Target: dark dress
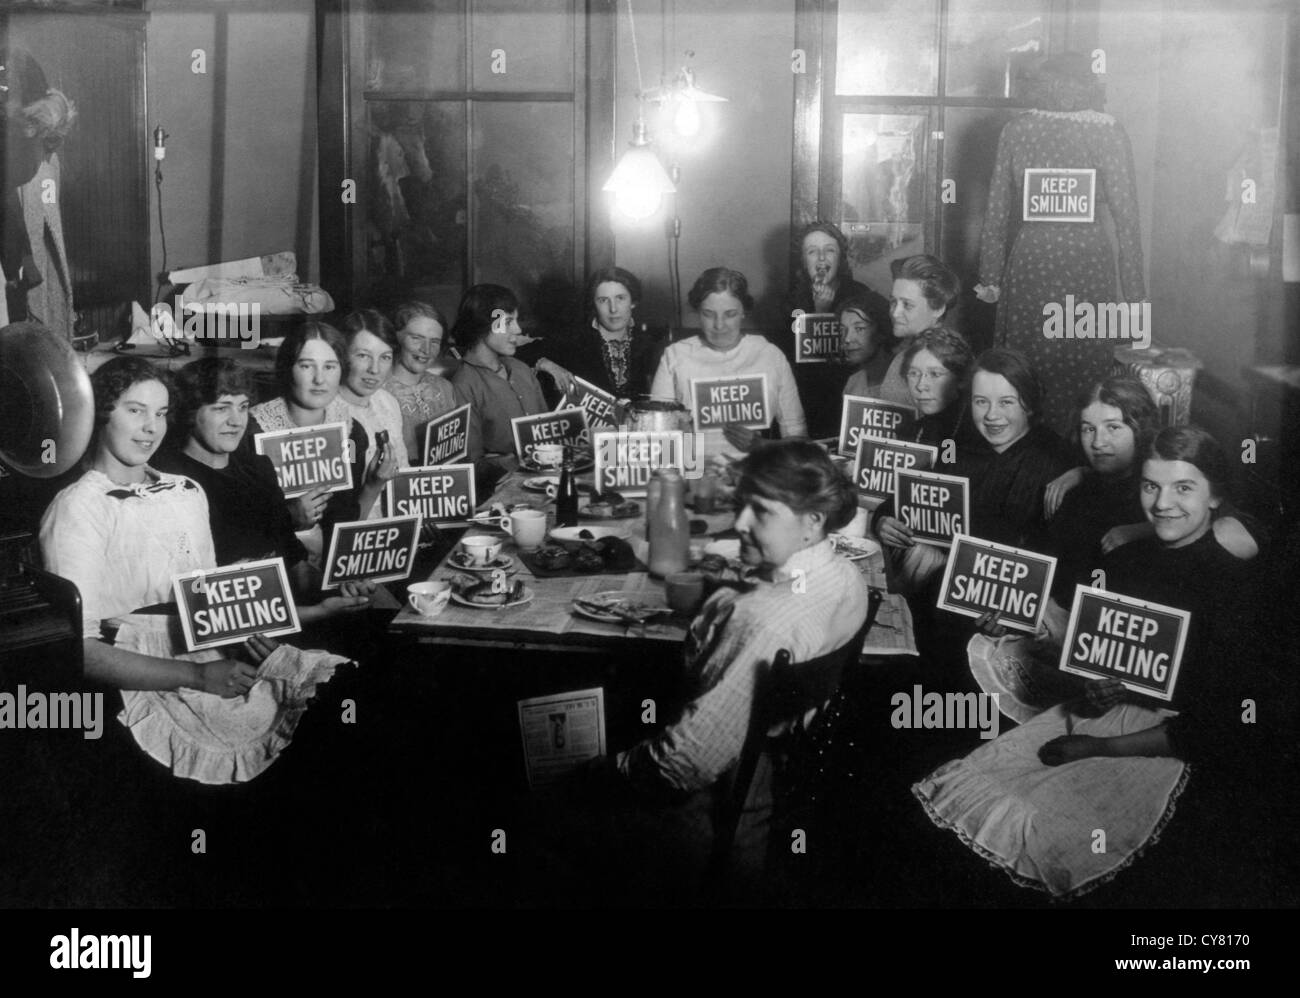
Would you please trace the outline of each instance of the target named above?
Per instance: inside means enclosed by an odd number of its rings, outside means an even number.
[[[621,399],[648,393],[667,340],[665,331],[651,329],[643,325],[632,327],[627,350],[626,364],[619,370],[599,331],[590,325],[569,335],[549,337],[541,346],[539,353],[572,373]],[[553,405],[560,395],[547,376],[542,382]]]
[[[349,437],[353,454],[352,471],[353,489],[331,493],[324,513],[320,522],[324,550],[327,554],[335,524],[353,522],[362,519],[360,508],[360,493],[364,483],[366,470],[365,457],[370,445],[369,436],[358,420],[352,419]],[[250,415],[247,428],[239,449],[245,458],[258,457],[255,447],[254,437],[264,431],[254,415]],[[284,507],[287,502],[282,493],[278,502]]]
[[[859,368],[836,359],[821,363],[795,364],[794,334],[787,328],[776,340],[791,363],[800,397],[803,402],[810,436],[814,438],[824,438],[837,435],[840,427],[843,389],[846,381]],[[855,296],[863,296],[874,301],[881,314],[888,316],[889,300],[858,281],[842,279],[828,312],[837,316],[844,302]],[[806,313],[816,313],[810,289],[796,297],[791,310],[799,309]],[[881,347],[886,369],[890,360],[888,344]]]
[[[1103,223],[1101,205],[1107,205],[1116,233],[1123,300],[1135,302],[1145,298],[1138,208],[1131,149],[1124,128],[1111,116],[1091,111],[1069,112],[1029,111],[1010,120],[1001,133],[990,187],[988,208],[981,240],[980,282],[999,287],[995,344],[1023,351],[1042,380],[1046,398],[1044,417],[1060,434],[1068,432],[1074,393],[1108,374],[1117,340],[1049,339],[1044,335],[1044,305],[1057,302],[1064,308],[1067,293],[1078,302],[1116,302],[1116,258]],[[1021,222],[1024,174],[1026,168],[1095,168],[1097,172],[1097,208],[1094,222]]]
[[[1082,483],[1066,495],[1055,515],[1047,524],[1042,538],[1031,546],[1059,559],[1052,586],[1052,596],[1060,606],[1069,611],[1076,584],[1093,585],[1092,572],[1099,568],[1102,559],[1101,542],[1106,533],[1116,526],[1146,522],[1141,504],[1136,469],[1131,469],[1129,474],[1109,476],[1086,470]]]
[[[1031,428],[1022,438],[999,454],[976,433],[976,442],[958,452],[958,459],[952,470],[939,466],[938,471],[970,479],[970,518],[972,534],[983,539],[1014,546],[1024,546],[1040,535],[1044,527],[1043,499],[1047,484],[1074,465],[1069,450],[1053,431],[1040,424]]]
[[[308,557],[306,549],[296,535],[269,458],[240,450],[231,455],[226,469],[216,469],[178,450],[167,450],[159,454],[154,466],[160,470],[187,476],[202,487],[208,499],[209,519],[218,564],[225,565],[244,560],[284,557],[286,566],[290,567]]]

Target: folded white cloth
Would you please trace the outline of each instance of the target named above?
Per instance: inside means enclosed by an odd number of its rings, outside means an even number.
[[[330,295],[318,285],[299,283],[295,273],[272,276],[224,278],[220,277],[204,278],[189,286],[184,293],[186,311],[204,310],[210,304],[257,304],[263,314],[274,315],[299,314],[316,314],[333,311],[334,303]]]
[[[1056,705],[963,758],[948,763],[911,788],[935,824],[953,830],[971,850],[1008,873],[1017,883],[1042,889],[1059,898],[1077,896],[1115,876],[1157,838],[1186,782],[1188,766],[1172,757],[1089,758],[1053,768],[1038,759],[1038,749],[1053,738],[1069,733],[1065,708]],[[1108,737],[1145,730],[1162,722],[1168,713],[1122,703],[1099,718],[1074,718],[1073,734]]]
[[[299,649],[282,643],[261,665],[254,685],[245,697],[225,698],[195,690],[161,691],[123,691],[124,709],[118,716],[143,750],[178,776],[206,784],[226,784],[250,781],[270,766],[288,744],[318,685],[326,683],[345,658],[324,651]],[[196,661],[212,661],[223,657],[219,649],[195,653],[176,653],[171,631],[176,618],[160,615],[131,615],[123,620],[115,645],[145,654]]]

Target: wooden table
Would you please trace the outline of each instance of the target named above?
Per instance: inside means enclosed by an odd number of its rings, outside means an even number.
[[[615,574],[538,578],[520,561],[514,542],[507,537],[502,553],[515,558],[518,576],[534,594],[532,601],[516,607],[474,608],[451,604],[437,617],[422,617],[406,604],[389,627],[395,632],[415,635],[422,644],[451,644],[467,646],[598,652],[645,650],[670,651],[684,640],[688,621],[678,616],[658,619],[642,629],[589,620],[572,613],[572,599],[610,590],[663,597],[664,583],[643,571]],[[887,594],[863,652],[869,655],[916,654],[911,617],[903,598]],[[484,513],[496,502],[509,508],[523,502],[548,512],[548,523],[554,523],[554,504],[542,494],[524,489],[522,482],[533,475],[515,471],[504,479],[491,500],[479,506]],[[617,521],[582,521],[592,524],[619,526],[643,564],[648,559],[644,517]],[[871,586],[886,589],[883,558],[877,554],[856,562]],[[733,525],[735,516],[728,512],[695,518],[708,521],[709,535],[692,538],[692,543],[701,545]],[[444,558],[427,578],[444,579],[461,573]],[[465,536],[480,534],[503,536],[500,532],[471,525]]]

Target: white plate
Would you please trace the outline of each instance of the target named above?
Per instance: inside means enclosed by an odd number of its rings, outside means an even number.
[[[580,505],[578,513],[580,517],[593,520],[615,521],[639,518],[644,511],[640,502],[636,500],[624,500],[636,505],[636,512],[613,515],[604,515],[590,511],[590,500]]]
[[[523,605],[533,600],[535,592],[525,585],[522,595],[517,599],[510,602],[498,605],[492,604],[480,604],[466,599],[453,590],[451,594],[451,601],[459,605],[471,608],[486,610],[494,610]]]
[[[661,593],[647,591],[627,593],[622,591],[606,591],[580,598],[585,602],[590,603],[627,604],[629,609],[622,614],[580,606],[576,599],[572,605],[572,611],[582,617],[604,623],[625,624],[629,623],[628,617],[632,606],[638,607],[637,616],[647,621],[671,612]]]
[[[704,555],[718,555],[729,560],[734,560],[740,558],[741,542],[738,538],[711,541],[704,547]]]
[[[626,537],[626,532],[624,528],[609,526],[601,526],[593,524],[589,526],[575,527],[556,527],[550,531],[549,536],[553,541],[567,547],[579,546],[584,542],[592,542],[607,536],[618,537]],[[582,532],[590,533],[591,537],[579,537]]]
[[[548,473],[556,475],[558,480],[559,469],[542,466],[529,459],[522,459],[519,466],[526,471],[537,473]],[[590,470],[594,467],[594,457],[588,453],[584,453],[577,456],[574,463],[574,471],[579,473]]]
[[[558,490],[559,476],[555,475],[544,475],[525,479],[521,484],[526,490],[544,493],[549,485],[554,485]],[[590,483],[579,480],[578,485],[579,494],[588,494],[593,491],[593,487]]]
[[[855,537],[833,532],[830,536],[835,552],[852,561],[866,558],[881,551],[881,545],[877,542],[867,538]]]
[[[447,557],[446,567],[459,571],[474,572],[491,572],[499,569],[509,573],[517,570],[517,564],[514,558],[508,555],[501,554],[489,564],[484,566],[477,566],[461,563],[459,557],[462,552],[454,551]]]

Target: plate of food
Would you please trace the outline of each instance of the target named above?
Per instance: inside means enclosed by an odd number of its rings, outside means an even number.
[[[606,535],[594,540],[582,540],[572,546],[550,543],[520,556],[537,576],[598,574],[605,572],[627,572],[645,567],[638,562],[633,548],[623,537]]]
[[[447,565],[460,571],[477,572],[491,572],[497,570],[512,572],[517,569],[517,562],[509,555],[501,554],[486,565],[478,565],[473,563],[467,553],[462,550],[455,550],[447,557]]]
[[[558,489],[560,479],[558,475],[542,475],[525,479],[522,483],[523,488],[530,491],[539,492],[546,492],[549,487],[553,486]],[[591,494],[594,487],[590,482],[578,480],[578,490],[580,494]]]
[[[610,526],[593,526],[582,527],[554,527],[549,534],[551,541],[566,548],[573,549],[581,546],[586,542],[598,541],[605,537],[622,537],[626,535],[626,530],[620,527]]]
[[[458,576],[450,580],[452,584],[451,601],[466,607],[498,609],[526,604],[534,598],[535,593],[518,579],[508,582],[504,591],[494,591],[493,580],[473,577]]]
[[[728,538],[726,539],[719,539],[709,542],[704,549],[704,555],[714,555],[726,560],[735,560],[740,558],[741,544],[739,538]]]
[[[667,605],[662,595],[653,591],[633,592],[608,591],[574,599],[572,605],[573,613],[595,621],[625,625],[642,624],[657,617],[669,615],[672,611]]]
[[[615,491],[593,492],[588,502],[579,506],[579,517],[594,519],[629,519],[641,516],[642,508],[640,503],[625,498],[622,494]]]
[[[868,538],[851,536],[839,533],[833,533],[828,536],[832,543],[834,552],[843,556],[852,561],[863,559],[880,552],[882,549],[879,543]]]
[[[548,477],[553,474],[558,482],[558,470],[551,466],[544,466],[536,462],[531,458],[523,458],[520,462],[520,467],[528,472],[537,473],[549,473]],[[580,451],[574,455],[574,471],[579,472],[590,470],[594,467],[594,457],[592,453],[587,451]]]

